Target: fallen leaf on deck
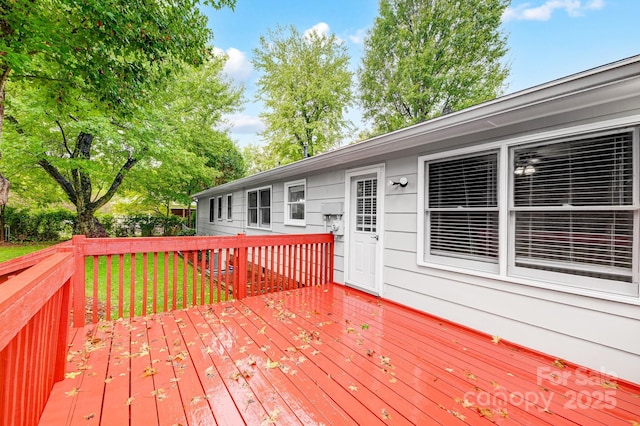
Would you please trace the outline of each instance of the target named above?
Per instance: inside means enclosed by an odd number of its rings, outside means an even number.
[[[315,350],[311,352],[311,356],[312,355],[314,356],[319,354],[321,352],[317,350]]]
[[[280,410],[276,408],[262,421],[261,425],[264,426],[271,424],[276,424],[279,416]]]
[[[200,402],[203,399],[199,396],[195,396],[191,398],[190,404],[193,405],[194,405]]]
[[[266,328],[266,326],[262,327],[259,331],[258,329],[258,334],[265,334]]]
[[[147,367],[143,372],[142,377],[147,377],[155,375],[157,373],[156,369],[151,367]]]
[[[465,375],[468,379],[472,380],[477,381],[477,377],[472,373],[468,371],[464,373],[466,374]]]
[[[353,392],[357,391],[358,390],[357,386],[356,386],[352,384],[352,385],[349,386],[349,390]]]
[[[498,414],[502,417],[504,418],[508,418],[508,413],[506,409],[502,408],[498,410]]]
[[[446,371],[450,373],[453,373],[454,371],[454,369],[452,368],[445,368],[445,372]]]
[[[72,391],[65,392],[66,395],[70,397],[77,395],[79,393],[80,389],[81,388],[77,387],[71,390]]]
[[[205,375],[209,378],[213,378],[215,375],[214,370],[212,365],[205,370]]]
[[[362,329],[365,330],[369,329],[369,325],[365,323],[364,322],[361,326]]]
[[[111,376],[107,376],[109,377],[105,378],[104,382],[107,384],[111,382],[111,380],[112,382],[114,378]]]
[[[355,331],[356,330],[352,327],[348,327],[347,329],[346,327],[346,332],[349,333],[354,333]]]
[[[495,335],[493,336],[492,337],[492,342],[495,344],[499,343],[501,339],[499,336]]]
[[[491,418],[493,415],[493,411],[489,408],[482,408],[478,407],[477,410],[481,417]]]
[[[157,399],[160,400],[167,398],[167,396],[164,389],[163,388],[159,388],[159,389],[152,391],[151,394],[152,396],[156,396]]]
[[[280,365],[279,362],[275,361],[271,361],[268,357],[266,364],[265,363],[265,368],[270,369],[276,368]]]
[[[81,372],[69,372],[65,374],[65,378],[69,378],[72,379],[81,374],[83,373]]]
[[[467,417],[458,412],[453,410],[448,410],[448,412],[459,419],[464,421],[466,418]]]
[[[381,415],[382,419],[387,420],[391,419],[391,417],[387,410],[384,407],[381,411]]]
[[[394,377],[391,377],[389,380],[390,383],[396,383],[397,381],[398,380]]]
[[[136,398],[132,397],[129,397],[126,402],[126,405],[130,406],[133,401]]]
[[[634,420],[630,420],[632,426],[640,426],[640,422]]]
[[[602,388],[607,389],[618,389],[618,384],[614,382],[606,381],[605,379],[600,385]]]
[[[90,420],[95,417],[95,413],[91,413],[86,416],[83,417],[87,420]]]
[[[554,366],[558,368],[562,369],[566,367],[566,363],[564,360],[560,359],[555,359],[553,363]]]

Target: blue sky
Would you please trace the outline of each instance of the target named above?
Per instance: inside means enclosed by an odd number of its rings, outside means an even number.
[[[635,55],[640,53],[640,32],[637,27],[640,16],[640,0],[512,0],[511,5],[503,17],[502,30],[508,37],[509,52],[505,60],[510,64],[511,70],[506,93],[510,93]],[[242,111],[229,117],[232,138],[241,146],[252,143],[261,145],[265,143],[258,134],[264,127],[259,117],[263,106],[254,99],[256,81],[260,74],[251,66],[252,50],[259,46],[259,37],[279,25],[294,25],[301,31],[312,30],[334,33],[346,43],[351,58],[351,68],[354,72],[359,65],[363,49],[363,39],[377,15],[378,0],[238,0],[235,10],[224,9],[220,11],[203,8],[209,19],[209,25],[214,33],[214,46],[229,55],[225,71],[236,83],[244,85],[246,102]],[[350,109],[348,116],[359,130],[365,128],[359,108]]]

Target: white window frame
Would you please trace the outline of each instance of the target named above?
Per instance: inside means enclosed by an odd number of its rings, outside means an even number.
[[[247,228],[256,229],[268,230],[272,230],[273,216],[273,211],[272,207],[273,203],[273,192],[272,187],[270,184],[269,186],[257,187],[246,191],[246,215],[247,213],[246,224]],[[260,192],[265,190],[269,190],[270,196],[269,198],[270,202],[269,207],[268,205],[270,221],[268,225],[261,223],[261,209],[268,208],[260,204]],[[249,193],[256,192],[257,202],[257,221],[256,225],[250,224],[249,203]]]
[[[306,179],[296,180],[297,181],[286,182],[284,185],[284,224],[291,226],[299,226],[303,227],[306,226],[307,209],[306,208],[307,194],[307,190]],[[289,201],[289,188],[296,186],[303,186],[304,194],[304,199],[301,203],[299,202],[294,204],[302,204],[304,211],[304,219],[294,219],[290,217],[290,213],[289,206],[294,203]]]
[[[215,223],[215,211],[216,199],[215,197],[211,197],[210,199],[209,197],[209,223]]]
[[[233,221],[233,206],[232,202],[233,198],[233,193],[232,195],[231,193],[226,195],[227,209],[226,208],[227,214],[226,220],[229,221]]]
[[[498,203],[496,208],[469,209],[468,211],[498,211],[498,220],[500,224],[500,203],[502,196],[500,192],[501,170],[501,152],[495,149],[484,149],[459,151],[456,155],[431,155],[419,157],[418,196],[418,264],[424,266],[440,265],[492,273],[498,273],[500,269],[501,254],[498,250],[498,257],[497,262],[486,262],[481,260],[467,259],[461,257],[431,254],[429,249],[430,245],[430,225],[427,202],[426,192],[429,186],[427,171],[427,166],[431,163],[490,154],[497,154],[497,173],[496,180]],[[497,239],[500,240],[501,229],[499,224]]]
[[[544,293],[532,289],[537,288],[635,304],[640,304],[640,184],[637,179],[640,174],[640,115],[582,125],[495,141],[489,141],[478,147],[470,147],[432,154],[418,157],[417,224],[417,232],[416,263],[420,266],[439,270],[473,275],[479,278],[478,285],[505,290],[503,286],[517,284],[523,287],[509,287],[511,291],[527,294],[536,294],[542,297]],[[601,279],[597,279],[590,285],[574,285],[566,283],[579,283],[583,276],[566,273],[558,273],[559,279],[541,277],[535,274],[521,274],[513,270],[515,249],[511,215],[512,191],[510,152],[512,148],[535,143],[550,143],[561,138],[587,138],[597,134],[611,134],[630,130],[634,132],[633,157],[634,183],[638,186],[633,189],[634,211],[633,270],[631,283]],[[425,162],[490,151],[499,150],[498,202],[499,210],[499,270],[488,272],[481,269],[473,269],[466,265],[439,263],[432,259],[425,260],[426,242],[425,233],[426,229],[425,200],[426,193]],[[621,291],[607,287],[612,283],[626,287]]]

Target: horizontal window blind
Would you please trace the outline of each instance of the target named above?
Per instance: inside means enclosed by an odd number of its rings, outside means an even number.
[[[514,185],[513,193],[515,206],[615,206],[632,204],[633,187],[632,182],[633,174],[632,135],[628,132],[619,134],[533,147],[514,149]]]
[[[631,131],[583,139],[566,141],[543,145],[517,148],[513,150],[513,201],[515,253],[515,265],[526,268],[623,281],[631,281],[632,274],[634,214],[633,207],[633,139]]]
[[[453,257],[494,263],[498,263],[498,238],[499,230],[497,184],[498,176],[497,153],[493,152],[485,154],[428,163],[428,191],[427,202],[429,255]]]

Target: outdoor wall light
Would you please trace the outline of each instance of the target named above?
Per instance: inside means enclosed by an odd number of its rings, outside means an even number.
[[[408,183],[408,179],[406,177],[402,177],[397,181],[390,180],[389,183],[389,185],[394,186],[406,187]]]

